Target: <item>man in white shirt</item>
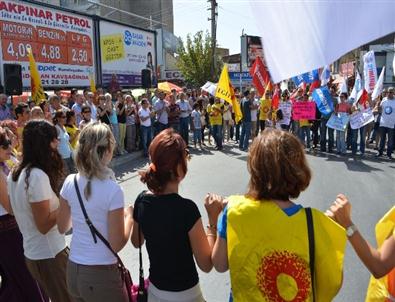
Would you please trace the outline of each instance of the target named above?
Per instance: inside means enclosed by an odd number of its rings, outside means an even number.
[[[189,125],[190,115],[192,111],[191,105],[190,105],[189,101],[185,100],[185,93],[180,93],[179,98],[180,98],[177,102],[180,108],[180,134],[184,140],[186,144],[187,145],[188,145],[189,131]]]
[[[392,160],[392,152],[394,147],[395,117],[395,88],[391,86],[388,90],[388,97],[384,98],[380,105],[382,112],[380,120],[380,127],[379,127],[381,135],[378,157],[383,155],[386,140],[386,136],[388,136],[387,153],[388,158]]]
[[[77,126],[81,122],[82,118],[82,114],[81,114],[83,102],[83,95],[79,93],[77,93],[75,98],[75,102],[71,109],[75,112]]]
[[[53,118],[54,116],[56,111],[61,110],[65,113],[70,110],[70,109],[64,106],[60,103],[60,97],[54,94],[50,97],[49,96],[50,111]]]
[[[91,117],[92,121],[96,121],[97,119],[97,108],[93,101],[94,101],[94,93],[92,92],[88,92],[87,94],[86,105],[90,107],[91,113]]]
[[[159,98],[153,106],[154,111],[156,115],[156,123],[154,131],[155,132],[155,136],[163,130],[167,128],[168,128],[168,119],[169,107],[168,103],[165,99],[165,93],[162,91],[160,91],[158,97],[159,95]]]

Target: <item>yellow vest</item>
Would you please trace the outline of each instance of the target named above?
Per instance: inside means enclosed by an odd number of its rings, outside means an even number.
[[[231,196],[228,203],[227,230],[228,256],[232,289],[235,302],[253,302],[312,301],[311,282],[309,264],[309,250],[306,215],[304,210],[299,210],[296,214],[289,216],[273,202],[267,201],[255,201],[242,196]],[[315,240],[315,301],[322,302],[331,301],[338,292],[342,283],[342,270],[346,236],[344,229],[322,213],[313,209],[313,213]]]
[[[391,272],[382,278],[376,280],[372,275],[371,277],[367,291],[366,302],[387,302],[394,301],[387,298],[391,297],[395,298],[395,268]],[[376,239],[379,249],[384,242],[391,234],[395,235],[395,207],[394,207],[384,215],[377,224],[375,229],[376,235]]]
[[[261,98],[260,103],[260,107],[259,120],[263,120],[263,121],[267,119],[269,115],[269,113],[271,108],[272,100],[270,99]]]

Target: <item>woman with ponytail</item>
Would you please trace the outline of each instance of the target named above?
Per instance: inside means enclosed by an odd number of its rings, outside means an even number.
[[[223,208],[218,196],[210,195],[206,196],[205,205],[208,215],[207,234],[204,229],[200,213],[196,205],[192,200],[184,198],[178,194],[180,183],[187,174],[187,162],[189,154],[185,141],[173,129],[169,128],[156,135],[149,148],[149,155],[152,162],[147,170],[141,172],[141,181],[146,184],[150,192],[142,192],[137,198],[133,215],[134,221],[132,235],[132,242],[135,247],[141,246],[145,240],[150,262],[150,269],[148,293],[148,302],[168,301],[199,302],[204,301],[199,284],[199,280],[194,258],[202,271],[209,272],[213,266],[211,259],[211,251],[215,241],[217,217]]]
[[[118,252],[124,247],[129,238],[132,224],[132,208],[124,209],[124,195],[122,189],[116,182],[113,172],[108,166],[112,158],[115,145],[115,139],[108,125],[98,122],[87,124],[82,130],[77,144],[75,158],[78,173],[67,177],[60,192],[60,207],[57,219],[58,228],[61,233],[65,233],[73,227],[73,234],[71,242],[70,256],[67,267],[67,283],[69,292],[75,301],[96,302],[106,301],[119,302],[129,301],[117,265],[117,259],[96,234],[92,232],[85,219],[82,208],[83,207],[92,224],[110,244],[113,251]]]

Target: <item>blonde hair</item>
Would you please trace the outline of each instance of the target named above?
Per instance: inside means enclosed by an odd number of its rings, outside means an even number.
[[[113,152],[115,141],[114,137],[109,126],[103,123],[97,122],[93,122],[84,127],[80,134],[78,143],[76,148],[75,161],[78,172],[85,176],[88,180],[87,184],[84,190],[84,194],[87,200],[91,194],[91,181],[94,177],[103,180],[113,175],[112,170],[103,161],[104,155],[108,152]]]

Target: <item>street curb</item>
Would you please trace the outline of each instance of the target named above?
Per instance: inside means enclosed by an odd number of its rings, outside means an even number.
[[[111,169],[115,169],[126,164],[141,158],[143,158],[141,151],[136,151],[134,152],[119,156],[113,158],[110,164]]]

